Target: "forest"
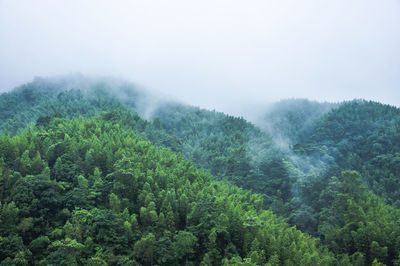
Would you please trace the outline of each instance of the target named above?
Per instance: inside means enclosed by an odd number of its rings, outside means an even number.
[[[300,99],[283,100],[265,108],[253,121],[172,101],[152,99],[152,95],[130,83],[117,80],[67,76],[63,78],[38,78],[0,96],[0,265],[400,265],[400,108],[362,99],[338,103],[323,103]]]

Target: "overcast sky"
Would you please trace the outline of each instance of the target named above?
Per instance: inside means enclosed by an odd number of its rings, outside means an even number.
[[[245,105],[276,101],[285,98],[307,98],[326,101],[337,101],[356,98],[366,98],[400,106],[400,0],[241,0],[181,0],[125,0],[64,0],[0,0],[0,91],[7,91],[20,84],[32,80],[34,76],[48,76],[78,72],[89,75],[104,75],[124,78],[158,92],[170,95],[194,105],[235,113]]]

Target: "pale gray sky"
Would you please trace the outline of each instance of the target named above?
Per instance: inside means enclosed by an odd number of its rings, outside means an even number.
[[[204,0],[198,1],[154,0],[0,0],[0,91],[5,91],[30,80],[35,76],[59,75],[74,72],[90,75],[105,75],[125,78],[153,90],[168,94],[194,105],[235,113],[244,105],[275,101],[284,98],[298,97],[327,101],[337,101],[356,98],[366,98],[400,106],[400,0]]]

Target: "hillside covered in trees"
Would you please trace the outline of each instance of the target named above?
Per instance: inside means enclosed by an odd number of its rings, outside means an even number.
[[[400,181],[399,159],[400,149],[400,108],[359,100],[336,104],[311,102],[307,100],[290,100],[278,102],[260,114],[256,125],[244,119],[175,102],[157,99],[147,92],[129,83],[111,79],[93,79],[69,76],[60,78],[38,79],[0,96],[0,262],[5,265],[212,265],[368,265],[375,264],[398,265],[400,261]]]

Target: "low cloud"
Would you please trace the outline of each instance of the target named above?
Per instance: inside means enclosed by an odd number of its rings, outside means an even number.
[[[163,93],[194,105],[238,115],[246,115],[245,107],[292,97],[334,102],[347,99],[364,98],[400,106],[400,33],[400,4],[397,0],[379,1],[366,0],[344,1],[291,0],[279,1],[211,1],[207,0],[198,2],[173,0],[169,1],[96,1],[0,0],[0,91],[5,91],[30,80],[35,76],[47,76],[78,72],[88,75],[104,75],[127,79],[151,90],[156,94]]]

